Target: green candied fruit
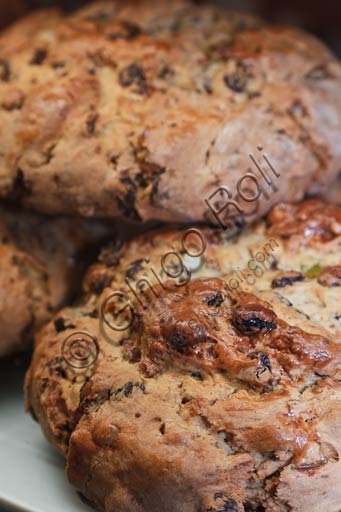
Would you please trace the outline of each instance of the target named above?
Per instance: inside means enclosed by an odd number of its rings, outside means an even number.
[[[302,270],[302,271],[307,278],[311,279],[315,278],[319,276],[322,270],[322,268],[320,264],[318,263],[316,264],[315,264],[309,268],[305,267]]]

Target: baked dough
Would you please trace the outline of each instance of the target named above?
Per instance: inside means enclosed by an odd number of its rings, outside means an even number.
[[[27,407],[36,416],[48,438],[66,457],[68,480],[96,510],[108,512],[206,512],[235,511],[298,512],[339,511],[341,500],[341,443],[339,434],[341,426],[341,208],[316,200],[297,204],[278,204],[267,219],[246,231],[235,240],[227,240],[224,231],[205,229],[198,231],[157,231],[135,238],[125,246],[116,243],[104,248],[98,261],[87,273],[83,287],[83,299],[78,306],[64,309],[38,335],[32,364],[26,378]],[[73,340],[87,342],[89,361],[78,369],[65,345]],[[130,328],[120,332],[116,329],[124,324],[134,311]],[[122,293],[121,302],[109,298],[116,292]]]
[[[42,10],[22,19],[0,36],[0,196],[19,200],[24,204],[46,213],[79,213],[86,216],[120,216],[136,221],[204,221],[209,211],[205,199],[213,206],[219,197],[214,195],[222,185],[246,212],[251,208],[250,220],[261,216],[280,200],[301,200],[305,192],[317,193],[334,181],[341,167],[341,73],[339,63],[320,41],[298,29],[269,26],[246,14],[221,11],[211,7],[194,5],[186,0],[97,2],[68,16],[56,10]],[[257,205],[250,205],[244,198],[256,195],[261,194]],[[258,183],[244,177],[250,169]]]
[[[50,319],[60,308],[73,298],[78,289],[84,267],[89,261],[84,251],[109,234],[109,228],[103,223],[79,219],[57,218],[47,218],[28,212],[13,210],[1,204],[0,209],[0,356],[7,355],[26,350],[31,346],[34,332]]]

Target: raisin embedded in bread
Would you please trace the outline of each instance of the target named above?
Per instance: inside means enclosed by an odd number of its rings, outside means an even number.
[[[253,217],[259,217],[279,200],[300,200],[306,191],[318,192],[320,188],[333,182],[341,166],[339,136],[341,125],[341,66],[321,42],[297,29],[269,26],[250,16],[192,4],[186,0],[97,2],[69,15],[62,15],[56,10],[39,11],[22,20],[0,36],[0,145],[0,196],[17,199],[36,209],[50,213],[80,213],[84,215],[122,216],[132,220],[203,221],[208,208],[205,202],[220,186],[226,186],[234,198],[238,197],[243,209],[248,210],[250,206],[241,196],[250,197],[250,179],[242,182],[240,197],[237,188],[238,181],[252,168],[263,191]],[[265,182],[257,165],[272,177],[272,186]]]
[[[48,219],[30,212],[16,211],[0,205],[0,356],[26,350],[31,344],[34,331],[42,327],[60,307],[67,303],[77,290],[86,259],[81,250],[104,237],[108,228],[98,222],[86,222],[80,219],[54,218]]]
[[[237,511],[296,512],[339,511],[341,499],[341,446],[339,433],[341,425],[341,283],[340,279],[341,209],[314,199],[298,204],[278,204],[267,218],[231,242],[223,231],[201,230],[207,245],[201,249],[197,231],[192,239],[185,237],[183,231],[157,231],[135,238],[126,245],[114,244],[103,249],[98,262],[89,269],[83,283],[84,297],[78,306],[62,310],[37,338],[33,362],[26,378],[27,406],[35,413],[47,437],[66,456],[68,481],[98,510],[109,512],[198,512]],[[64,349],[66,340],[81,336],[89,342],[89,354],[93,356],[92,365],[75,368]],[[101,309],[107,322],[121,326],[133,311],[124,307],[128,304],[134,307],[134,320],[125,331],[112,330],[101,319]],[[113,292],[122,292],[123,300],[114,306],[108,299]],[[59,333],[56,325],[62,321],[67,328]],[[192,254],[202,252],[201,256],[189,257],[184,248]],[[120,324],[116,315],[121,307]]]

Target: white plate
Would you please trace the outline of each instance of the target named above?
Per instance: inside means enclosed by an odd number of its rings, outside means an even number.
[[[78,496],[68,484],[64,472],[65,465],[63,458],[49,446],[42,433],[39,426],[24,410],[23,386],[24,370],[11,364],[1,364],[0,369],[0,509],[30,512],[90,512],[90,508],[81,502]]]

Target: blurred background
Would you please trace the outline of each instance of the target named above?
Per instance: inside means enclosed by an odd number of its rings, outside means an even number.
[[[211,2],[229,8],[252,11],[256,13],[268,20],[276,23],[297,25],[307,29],[326,41],[341,59],[341,0],[211,0]],[[0,28],[3,28],[16,18],[32,10],[40,7],[57,5],[66,10],[71,10],[87,3],[86,0],[0,0]],[[197,0],[197,3],[204,3],[200,0]]]

